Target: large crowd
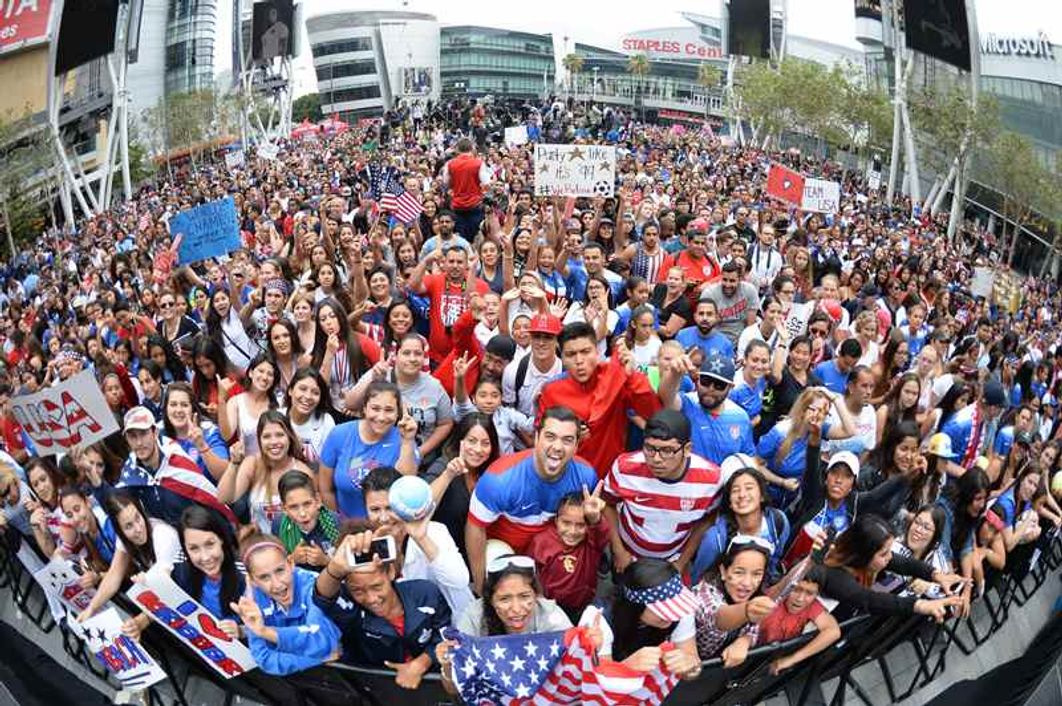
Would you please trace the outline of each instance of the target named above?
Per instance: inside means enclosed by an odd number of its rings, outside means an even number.
[[[228,169],[221,160],[183,165],[108,213],[44,235],[0,271],[0,432],[0,526],[9,545],[71,560],[96,596],[78,619],[93,615],[132,582],[163,571],[249,646],[262,671],[282,676],[330,661],[393,669],[398,686],[416,690],[431,669],[453,690],[450,625],[473,637],[586,628],[603,660],[695,678],[705,659],[740,665],[751,648],[815,630],[815,638],[771,666],[786,671],[837,641],[840,621],[854,614],[965,616],[992,574],[1023,563],[1062,522],[1051,480],[1062,465],[1058,407],[1062,386],[1058,287],[1027,277],[1010,303],[972,293],[973,270],[996,267],[991,236],[968,222],[949,243],[946,222],[900,196],[890,203],[851,169],[794,151],[772,154],[722,141],[708,131],[641,124],[619,111],[549,100],[517,109],[470,102],[395,110],[381,123],[282,145],[279,156]],[[63,455],[41,455],[11,413],[10,400],[68,379],[90,369],[121,431]],[[614,197],[536,197],[532,144],[506,146],[499,138],[503,124],[526,124],[532,141],[604,142],[618,149]],[[228,195],[236,201],[242,247],[224,256],[181,266],[169,220],[183,210]],[[839,212],[805,213],[766,195],[771,161],[842,184]],[[408,223],[381,207],[375,175],[390,169],[423,208]],[[428,482],[428,513],[399,511],[391,487],[409,475]],[[134,638],[151,624],[140,614],[122,626]]]

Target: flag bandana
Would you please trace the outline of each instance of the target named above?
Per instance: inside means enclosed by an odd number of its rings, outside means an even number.
[[[698,601],[695,595],[682,583],[680,575],[676,574],[664,583],[654,587],[639,589],[634,589],[624,586],[623,590],[624,596],[630,602],[646,606],[649,610],[662,619],[671,622],[676,622],[687,616],[695,613],[698,606]]]
[[[586,628],[574,628],[560,632],[478,638],[464,635],[451,627],[444,630],[444,638],[457,643],[451,654],[454,681],[464,702],[472,706],[544,706],[564,704],[597,704],[601,706],[659,705],[678,681],[678,675],[666,673],[660,665],[650,673],[639,672],[612,661],[599,666],[594,644]]]

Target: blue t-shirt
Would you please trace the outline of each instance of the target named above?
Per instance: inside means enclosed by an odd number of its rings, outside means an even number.
[[[994,439],[993,448],[995,454],[1002,457],[1006,457],[1013,446],[1015,435],[1013,425],[1008,425],[997,432]]]
[[[792,422],[787,419],[778,423],[759,439],[755,455],[763,459],[767,468],[777,475],[784,478],[802,478],[806,465],[806,455],[808,444],[807,434],[794,439],[788,453],[781,461],[776,461],[777,452],[789,432]],[[795,498],[796,493],[791,493],[778,486],[770,485],[769,490],[775,507],[784,508]],[[830,427],[824,423],[822,427],[822,436],[826,438]]]
[[[737,380],[728,397],[745,410],[751,420],[760,415],[763,407],[763,396],[766,390],[766,378],[761,378],[752,385],[748,384],[743,375],[739,374]]]
[[[829,390],[838,394],[844,394],[846,388],[848,375],[839,370],[834,360],[820,362],[814,369],[815,374],[823,381],[823,385]]]
[[[323,445],[320,454],[320,466],[332,469],[337,508],[342,517],[360,519],[366,517],[364,498],[360,486],[362,481],[373,468],[384,466],[394,466],[399,459],[401,448],[401,436],[396,428],[392,428],[377,443],[367,444],[362,440],[359,431],[360,419],[338,425],[330,433]]]
[[[728,359],[733,360],[735,356],[734,346],[726,336],[717,330],[713,330],[707,335],[702,335],[696,326],[690,326],[680,330],[674,338],[686,349],[695,346],[699,348],[706,357],[713,352]]]
[[[929,335],[929,329],[926,325],[922,325],[916,332],[912,334],[909,326],[904,327],[903,331],[905,339],[908,344],[908,361],[913,361],[920,353],[925,346]]]
[[[706,571],[714,567],[725,552],[730,539],[725,517],[719,516],[716,521],[705,533],[696,553],[690,570],[692,579],[696,584]],[[766,507],[758,536],[771,542],[775,549],[769,561],[768,576],[776,579],[781,573],[779,564],[791,533],[788,519],[782,512]]]
[[[228,447],[225,443],[217,426],[211,423],[204,424],[203,433],[204,441],[217,457],[226,460],[230,458]],[[207,478],[217,482],[220,478],[214,478],[207,465],[202,455],[190,439],[174,439],[173,441],[185,451],[189,456],[195,460],[202,474]]]
[[[693,451],[718,465],[728,456],[737,453],[755,454],[750,418],[744,410],[730,399],[725,400],[714,413],[705,410],[700,403],[696,391],[681,396],[682,412],[689,419],[691,427]]]

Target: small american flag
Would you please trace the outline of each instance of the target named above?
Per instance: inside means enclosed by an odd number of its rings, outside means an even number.
[[[574,628],[561,632],[476,638],[464,635],[449,627],[444,632],[444,638],[458,642],[452,653],[453,678],[465,703],[475,706],[540,706],[570,704],[597,704],[601,706],[659,705],[676,685],[679,676],[665,672],[660,666],[650,673],[637,672],[619,663],[598,664],[594,644],[585,628]]]
[[[424,209],[420,201],[412,192],[406,190],[396,181],[390,181],[387,190],[380,199],[380,209],[384,212],[393,212],[396,218],[403,223],[409,223],[418,218]]]

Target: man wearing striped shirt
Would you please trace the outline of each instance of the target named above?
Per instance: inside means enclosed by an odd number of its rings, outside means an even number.
[[[619,455],[606,477],[603,496],[608,504],[604,514],[612,529],[611,543],[616,571],[623,571],[632,560],[643,557],[664,559],[672,562],[681,573],[694,556],[707,526],[707,518],[718,502],[722,481],[720,469],[716,465],[691,451],[691,425],[683,413],[673,410],[662,410],[653,415],[646,425],[643,450]]]

